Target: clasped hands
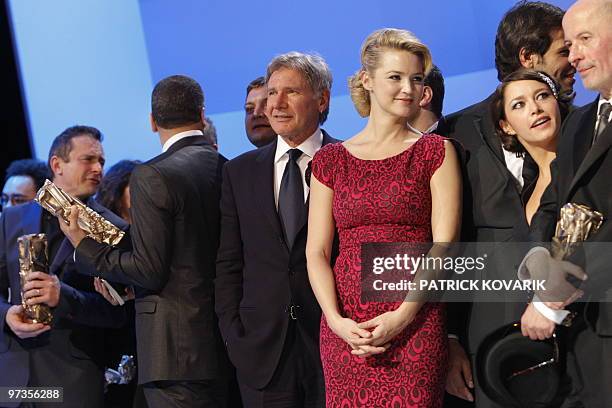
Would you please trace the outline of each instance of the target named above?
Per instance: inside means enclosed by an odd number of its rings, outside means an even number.
[[[362,358],[367,357],[385,352],[390,347],[392,339],[405,329],[407,325],[411,323],[419,308],[408,302],[404,302],[398,309],[384,313],[370,320],[364,322],[358,323],[351,319],[338,315],[327,321],[332,331],[350,345],[352,349],[351,353]]]
[[[40,304],[45,304],[50,307],[56,307],[59,302],[61,285],[57,276],[48,274],[43,272],[33,272],[28,274],[25,285],[23,287],[23,298],[28,306]],[[44,332],[49,330],[51,326],[40,323],[33,323],[27,320],[22,305],[13,305],[8,310],[5,317],[5,321],[10,328],[18,337],[23,339],[37,336]]]

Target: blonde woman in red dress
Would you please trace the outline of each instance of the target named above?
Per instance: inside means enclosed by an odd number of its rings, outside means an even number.
[[[327,407],[441,407],[445,388],[448,343],[445,325],[444,304],[419,302],[361,302],[361,244],[369,242],[451,242],[459,237],[461,206],[461,179],[457,155],[451,144],[441,137],[433,134],[420,137],[408,128],[407,122],[418,113],[423,96],[423,79],[432,66],[429,50],[410,32],[397,29],[382,29],[371,34],[363,44],[361,52],[362,67],[349,81],[352,98],[359,113],[369,119],[363,130],[344,142],[323,147],[313,158],[308,231],[307,257],[310,282],[324,315],[321,322],[320,347],[325,379]],[[336,228],[340,239],[340,252],[333,269],[330,264],[332,242]]]

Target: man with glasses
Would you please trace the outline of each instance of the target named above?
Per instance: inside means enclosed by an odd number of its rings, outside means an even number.
[[[28,202],[34,199],[36,193],[42,186],[45,180],[50,177],[47,165],[43,162],[35,159],[23,159],[13,161],[6,170],[5,182],[0,199],[0,205],[3,209]]]

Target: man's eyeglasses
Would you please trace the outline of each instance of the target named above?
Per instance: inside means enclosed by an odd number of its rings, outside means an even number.
[[[7,195],[9,194],[2,193],[0,197],[0,206],[4,208],[10,201],[10,205],[13,206],[26,203],[31,200],[31,199],[24,195],[20,194],[13,194]]]

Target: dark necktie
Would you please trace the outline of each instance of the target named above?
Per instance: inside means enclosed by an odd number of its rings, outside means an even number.
[[[302,153],[299,149],[292,149],[288,151],[289,159],[286,165],[282,178],[279,192],[278,205],[278,211],[284,231],[287,244],[290,250],[292,248],[297,234],[305,219],[305,211],[303,181],[300,169],[297,162]]]
[[[593,144],[595,144],[600,136],[608,125],[609,121],[610,114],[612,110],[612,105],[606,102],[601,105],[599,111],[595,134],[593,141]]]

